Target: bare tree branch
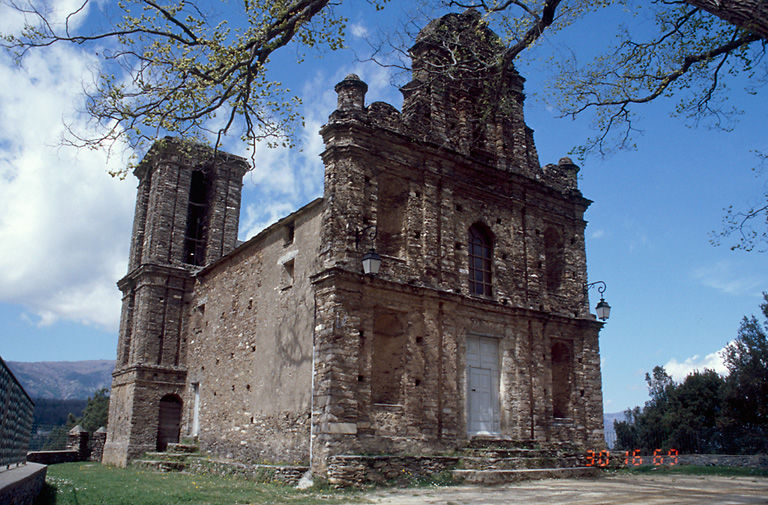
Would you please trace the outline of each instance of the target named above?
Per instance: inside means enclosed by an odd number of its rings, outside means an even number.
[[[283,91],[280,84],[268,80],[265,73],[270,56],[293,41],[308,46],[323,44],[331,48],[340,47],[345,20],[329,11],[334,3],[329,0],[266,0],[257,4],[245,2],[243,16],[250,23],[241,34],[230,33],[226,20],[213,24],[196,6],[183,0],[160,4],[153,0],[127,0],[121,4],[124,20],[107,30],[91,32],[82,26],[74,29],[76,17],[86,15],[92,0],[85,0],[59,21],[36,6],[35,0],[22,4],[7,4],[26,16],[27,24],[20,33],[2,35],[2,46],[15,52],[20,61],[29,50],[47,47],[57,44],[98,45],[106,60],[126,74],[114,76],[105,71],[86,95],[85,112],[105,128],[97,137],[82,136],[73,131],[69,143],[93,148],[125,139],[136,149],[164,132],[191,134],[201,140],[211,129],[209,124],[219,113],[224,121],[214,129],[217,140],[237,127],[241,137],[249,142],[290,143],[291,126],[299,117],[293,107],[299,102],[297,98],[279,98]]]

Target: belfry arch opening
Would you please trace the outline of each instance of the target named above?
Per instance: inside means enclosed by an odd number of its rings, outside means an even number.
[[[159,403],[157,445],[156,447],[158,451],[165,451],[169,443],[179,443],[182,408],[183,404],[181,398],[177,395],[173,394],[169,394],[162,397]]]
[[[187,223],[185,238],[184,257],[184,262],[194,265],[200,266],[204,265],[205,259],[205,251],[208,220],[208,189],[209,184],[205,175],[202,171],[197,170],[192,173],[190,187],[188,204]]]

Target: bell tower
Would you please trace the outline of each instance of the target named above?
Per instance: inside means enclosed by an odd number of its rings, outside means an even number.
[[[197,144],[168,137],[156,142],[134,171],[139,181],[127,275],[118,282],[123,298],[117,355],[110,400],[108,434],[102,462],[120,466],[147,451],[164,450],[167,443],[178,441],[186,374],[186,340],[182,334],[185,297],[192,289],[196,271],[231,251],[236,247],[242,182],[249,165],[244,159]]]

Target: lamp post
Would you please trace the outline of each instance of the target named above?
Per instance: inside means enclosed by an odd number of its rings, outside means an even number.
[[[597,317],[602,321],[606,321],[610,316],[610,312],[611,308],[609,304],[603,299],[603,294],[607,287],[605,281],[596,281],[586,285],[584,290],[585,292],[585,296],[586,298],[589,289],[596,286],[599,293],[601,297],[596,307]]]

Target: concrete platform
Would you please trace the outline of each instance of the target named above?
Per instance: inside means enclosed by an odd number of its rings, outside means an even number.
[[[27,463],[27,464],[0,471],[0,504],[5,505],[31,505],[41,490],[44,484],[48,466],[35,463]]]

